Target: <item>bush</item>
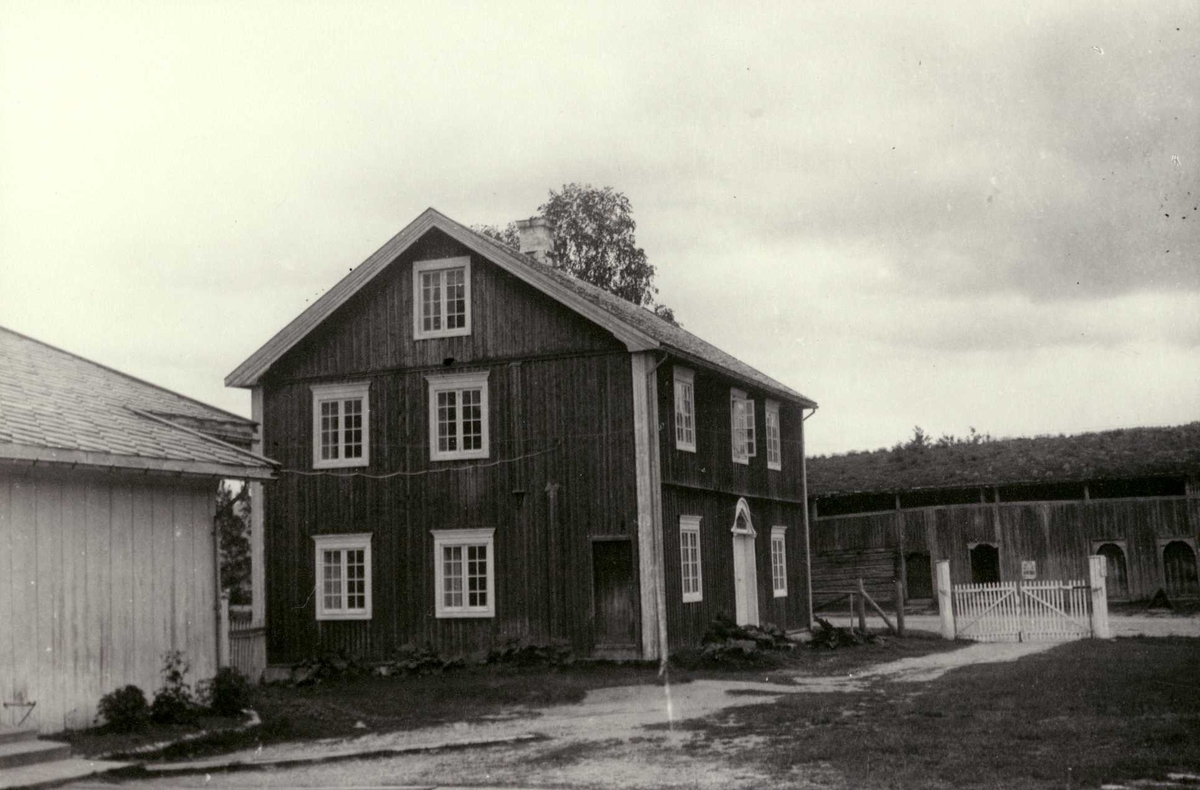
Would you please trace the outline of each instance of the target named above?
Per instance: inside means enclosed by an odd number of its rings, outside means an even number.
[[[149,711],[146,698],[142,690],[137,686],[130,684],[102,696],[99,702],[98,724],[101,718],[109,729],[120,732],[130,732],[142,729],[149,721]]]
[[[507,664],[522,667],[562,666],[572,664],[574,659],[569,643],[563,640],[553,640],[548,644],[538,644],[526,642],[516,639],[510,639],[500,646],[489,651],[486,658],[487,664]]]
[[[252,692],[250,683],[244,675],[233,667],[222,667],[216,676],[204,684],[201,695],[208,709],[217,716],[232,717],[239,716],[243,710],[250,706]]]
[[[701,649],[687,648],[676,652],[672,659],[677,665],[687,669],[706,668],[767,668],[779,665],[779,654],[793,649],[794,645],[781,628],[768,624],[761,626],[739,626],[726,613],[720,613],[713,620],[703,636]]]
[[[163,676],[164,684],[156,693],[150,709],[150,719],[157,724],[187,724],[195,721],[200,712],[190,686],[185,681],[185,676],[190,667],[180,651],[168,651],[164,656]]]

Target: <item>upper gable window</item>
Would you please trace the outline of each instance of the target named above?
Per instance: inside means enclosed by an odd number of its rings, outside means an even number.
[[[369,462],[369,382],[316,385],[311,386],[313,400],[313,468],[327,468],[367,466]]]
[[[696,452],[695,404],[694,399],[694,372],[684,368],[674,367],[675,424],[676,444],[677,449]]]
[[[732,458],[735,463],[749,464],[749,458],[756,456],[756,442],[754,401],[748,398],[746,392],[731,388],[731,416]]]
[[[471,330],[471,318],[470,259],[468,255],[454,258],[419,261],[413,264],[414,338],[419,339],[468,335]]]
[[[779,409],[779,403],[767,399],[765,408],[767,463],[768,469],[781,470],[781,439]]]
[[[431,461],[487,458],[489,454],[488,371],[427,377],[429,388],[429,434]]]

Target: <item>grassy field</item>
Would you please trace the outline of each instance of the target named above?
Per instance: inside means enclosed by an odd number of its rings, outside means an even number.
[[[866,788],[1002,788],[1020,790],[1098,786],[1105,782],[1163,776],[1170,771],[1200,769],[1200,639],[1137,639],[1109,641],[1086,640],[1065,644],[1013,663],[980,665],[957,670],[932,683],[909,688],[895,683],[859,693],[789,695],[772,704],[737,709],[718,719],[687,724],[707,736],[691,748],[710,749],[719,741],[755,735],[767,740],[732,757],[767,769],[783,782],[810,767],[828,766],[846,775],[851,786]]]

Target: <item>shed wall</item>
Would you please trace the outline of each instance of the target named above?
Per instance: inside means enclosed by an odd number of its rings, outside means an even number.
[[[0,470],[0,700],[10,705],[0,709],[0,726],[24,722],[46,733],[92,725],[100,695],[127,684],[137,685],[150,697],[160,684],[163,652],[179,649],[191,664],[190,683],[216,673],[216,572],[213,533],[216,481],[161,481],[147,477],[43,470],[26,472]]]

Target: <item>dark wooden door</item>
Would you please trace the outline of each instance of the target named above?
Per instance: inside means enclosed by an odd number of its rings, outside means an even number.
[[[907,598],[912,599],[923,599],[932,598],[933,594],[930,555],[926,553],[910,553],[905,558],[906,582]]]
[[[1196,556],[1191,546],[1182,541],[1172,541],[1163,548],[1163,562],[1166,592],[1169,598],[1193,598],[1200,595],[1200,585],[1197,574]]]
[[[594,599],[595,613],[595,639],[597,647],[630,647],[636,644],[634,608],[634,577],[631,541],[625,540],[593,542]]]
[[[996,583],[1000,581],[998,549],[992,545],[981,543],[970,549],[970,559],[972,583]]]

